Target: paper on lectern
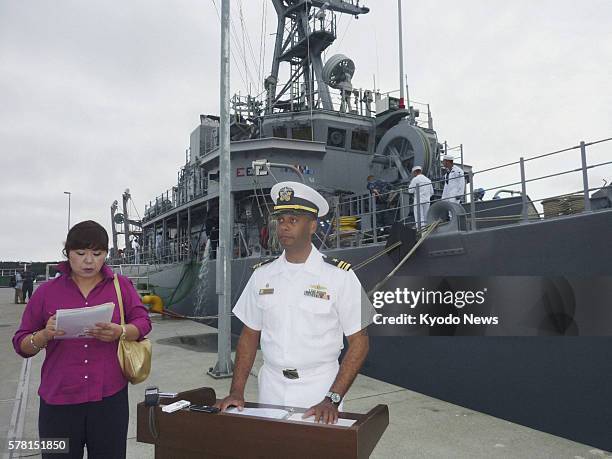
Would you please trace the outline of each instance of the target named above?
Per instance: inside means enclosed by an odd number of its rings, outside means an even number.
[[[304,419],[302,419],[303,413],[296,413],[292,415],[286,420],[290,421],[294,421],[311,423],[315,423],[314,415]],[[339,418],[337,424],[320,424],[323,425],[331,425],[343,427],[349,427],[353,425],[357,420],[351,419]]]
[[[224,412],[231,414],[235,414],[249,416],[255,416],[273,419],[282,419],[289,415],[289,411],[281,409],[269,408],[244,408],[241,412],[235,407],[231,407]]]
[[[66,332],[61,336],[57,336],[53,339],[90,338],[84,333],[89,329],[95,328],[95,323],[107,323],[111,321],[114,308],[114,303],[106,303],[104,304],[88,307],[68,309],[58,309],[56,312],[56,329]]]

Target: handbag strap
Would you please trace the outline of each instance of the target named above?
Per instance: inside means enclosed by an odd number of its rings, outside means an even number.
[[[117,274],[114,274],[114,284],[118,300],[119,306],[120,311],[121,325],[125,325],[124,311],[122,297],[121,291],[119,283]]]

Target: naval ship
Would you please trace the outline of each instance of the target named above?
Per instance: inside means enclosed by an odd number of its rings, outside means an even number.
[[[612,139],[595,140],[481,171],[463,163],[462,147],[453,149],[439,140],[429,106],[412,103],[402,95],[354,86],[356,63],[345,54],[322,57],[337,37],[337,19],[342,13],[357,17],[370,11],[358,1],[272,0],[278,20],[271,70],[261,95],[233,96],[231,113],[232,305],[251,275],[253,265],[281,253],[271,212],[270,188],[279,181],[301,181],[318,190],[330,203],[330,212],[322,221],[313,242],[324,254],[350,263],[367,292],[404,286],[409,278],[417,286],[433,282],[436,288],[451,289],[466,283],[493,282],[518,291],[534,289],[536,298],[520,299],[504,308],[523,327],[504,333],[445,324],[387,336],[371,335],[371,350],[362,371],[366,375],[518,423],[606,449],[612,449],[612,415],[605,407],[612,406],[612,360],[608,356],[612,318],[605,306],[590,307],[580,292],[596,284],[604,287],[596,301],[609,303],[611,273],[612,186],[590,186],[589,170],[610,167],[611,162],[589,163],[589,150]],[[203,114],[191,135],[184,166],[178,171],[177,184],[146,204],[142,220],[131,220],[128,213],[129,190],[123,195],[123,213],[115,202],[111,208],[113,239],[112,261],[128,274],[147,279],[146,289],[162,298],[165,310],[174,315],[215,323],[217,313],[216,248],[219,237],[219,116]],[[412,168],[418,165],[433,182],[434,194],[427,216],[415,215],[415,195],[409,188]],[[538,199],[529,198],[531,184],[571,173],[578,174],[582,187]],[[446,180],[441,164],[442,155],[455,154],[455,162],[464,172],[464,193],[455,200],[441,199]],[[582,167],[538,177],[526,176],[526,165],[563,155],[579,158]],[[479,185],[488,172],[519,176],[483,190]],[[375,197],[366,188],[369,175],[390,185],[384,194]],[[125,250],[118,250],[118,234],[125,236]],[[239,334],[241,324],[233,320],[232,331]]]

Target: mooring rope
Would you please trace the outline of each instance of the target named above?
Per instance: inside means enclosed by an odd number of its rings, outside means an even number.
[[[371,262],[388,253],[401,245],[402,243],[401,241],[397,241],[397,242],[393,244],[381,251],[367,259],[352,267],[353,271],[355,271],[365,266]]]
[[[421,237],[408,253],[393,270],[372,288],[368,293],[368,297],[372,297],[373,293],[383,287],[386,283],[403,265],[412,255],[416,250],[427,238],[435,229],[440,224],[441,220],[437,220],[430,225],[425,232],[423,232]]]

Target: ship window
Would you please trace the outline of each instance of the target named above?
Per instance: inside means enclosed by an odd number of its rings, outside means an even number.
[[[368,151],[369,135],[368,131],[362,131],[356,130],[352,132],[351,147],[352,150],[363,151]]]
[[[338,148],[345,148],[346,138],[346,130],[342,129],[330,127],[329,129],[328,127],[327,145]]]
[[[298,126],[293,128],[292,129],[292,138],[298,140],[308,140],[308,141],[312,140],[312,130],[310,126]]]
[[[287,138],[287,127],[285,126],[275,126],[273,129],[273,137],[280,138]]]

